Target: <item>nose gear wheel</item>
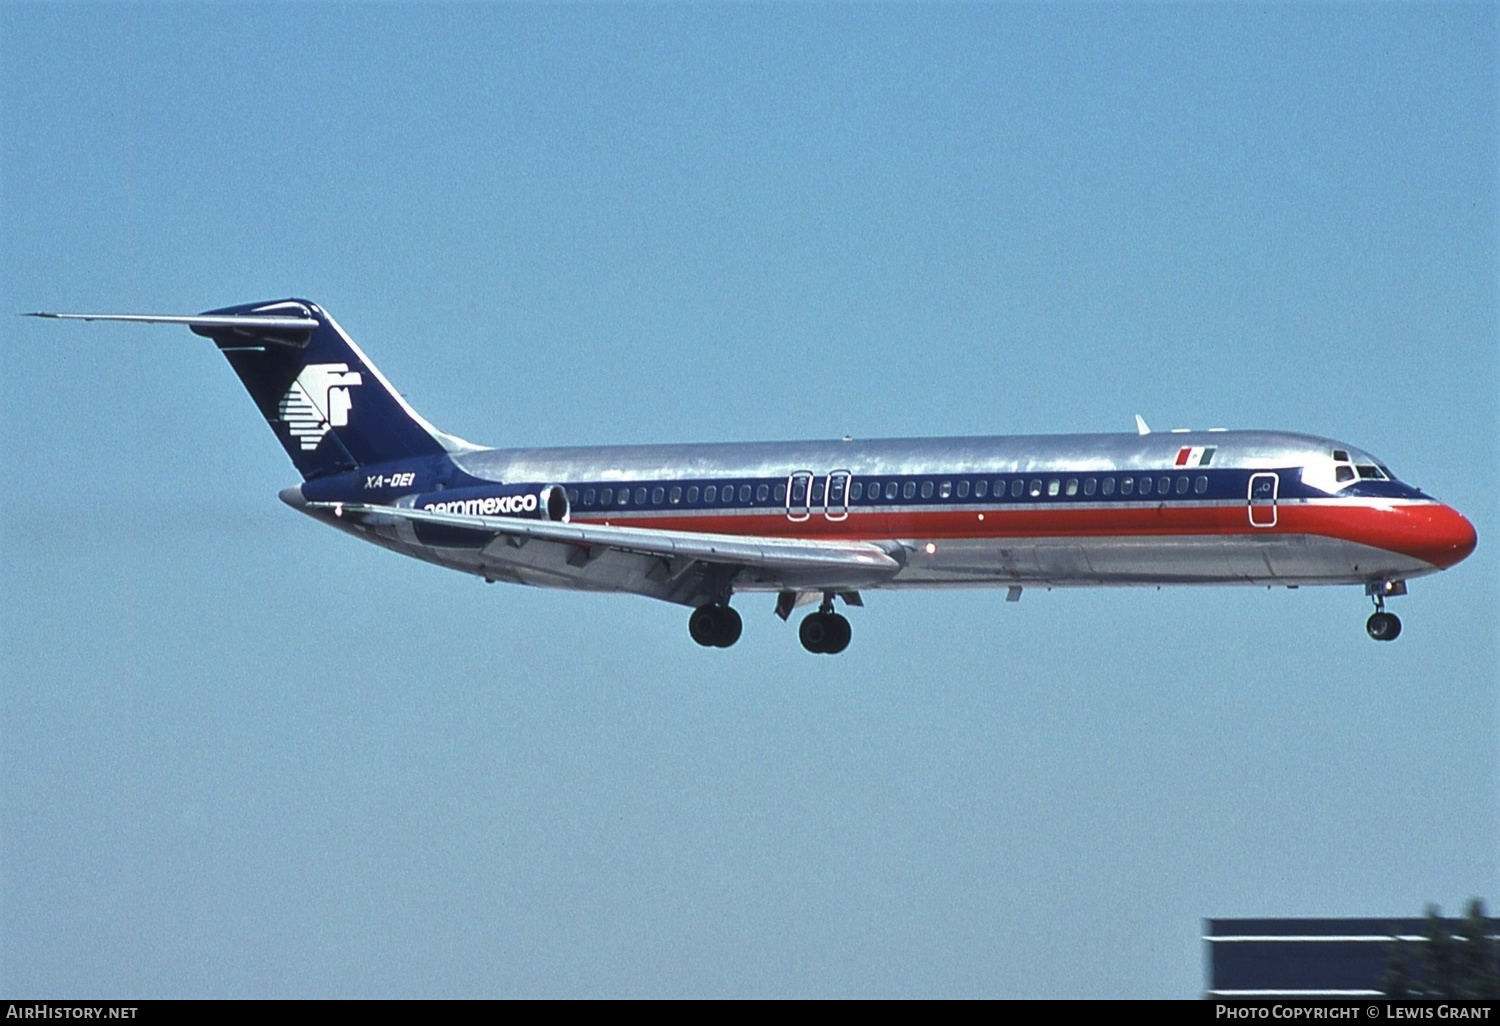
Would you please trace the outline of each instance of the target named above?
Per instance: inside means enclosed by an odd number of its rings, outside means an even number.
[[[1367,621],[1366,629],[1371,638],[1378,641],[1390,641],[1398,637],[1401,631],[1401,623],[1398,617],[1394,614],[1382,611],[1377,611],[1371,615]]]

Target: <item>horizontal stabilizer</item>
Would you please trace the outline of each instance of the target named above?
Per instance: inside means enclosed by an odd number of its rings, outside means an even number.
[[[244,315],[152,315],[130,314],[96,314],[33,312],[25,316],[55,319],[177,324],[198,328],[240,329],[254,331],[309,331],[318,327],[318,321],[305,317]]]
[[[684,558],[715,564],[778,569],[852,571],[875,577],[896,573],[902,565],[876,544],[847,541],[828,541],[739,536],[590,524],[575,524],[492,516],[455,514],[380,505],[351,503],[309,502],[307,508],[329,510],[337,515],[384,516],[416,522],[488,532],[501,536],[542,540],[584,547],[598,547],[667,558]]]

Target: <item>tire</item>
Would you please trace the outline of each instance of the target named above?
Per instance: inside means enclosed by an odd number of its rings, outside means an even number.
[[[728,648],[735,644],[741,637],[743,626],[742,618],[737,611],[726,605],[718,606],[719,614],[718,630],[713,643],[718,648]]]
[[[827,651],[826,647],[830,638],[830,629],[825,615],[821,613],[813,613],[806,617],[802,622],[799,628],[799,639],[806,650],[812,653],[821,654]]]
[[[830,622],[830,635],[823,650],[824,654],[838,654],[845,650],[849,645],[852,635],[852,629],[848,619],[838,614],[830,614],[828,618]]]
[[[720,630],[720,605],[710,603],[696,609],[691,615],[689,621],[689,632],[694,641],[703,647],[717,647],[716,639]]]
[[[1401,631],[1401,623],[1398,617],[1394,614],[1383,612],[1376,612],[1370,616],[1367,622],[1367,632],[1372,639],[1379,641],[1391,641],[1396,639]]]

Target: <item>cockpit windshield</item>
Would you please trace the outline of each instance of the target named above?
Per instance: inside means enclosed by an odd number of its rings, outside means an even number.
[[[1357,482],[1364,481],[1396,481],[1395,477],[1386,466],[1366,454],[1343,448],[1328,449],[1324,458],[1312,462],[1303,471],[1303,480],[1330,493],[1339,491]]]

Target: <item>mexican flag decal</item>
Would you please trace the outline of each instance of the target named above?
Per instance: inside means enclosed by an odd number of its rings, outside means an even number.
[[[1179,450],[1175,460],[1174,467],[1208,467],[1217,448],[1211,447],[1184,447]]]

